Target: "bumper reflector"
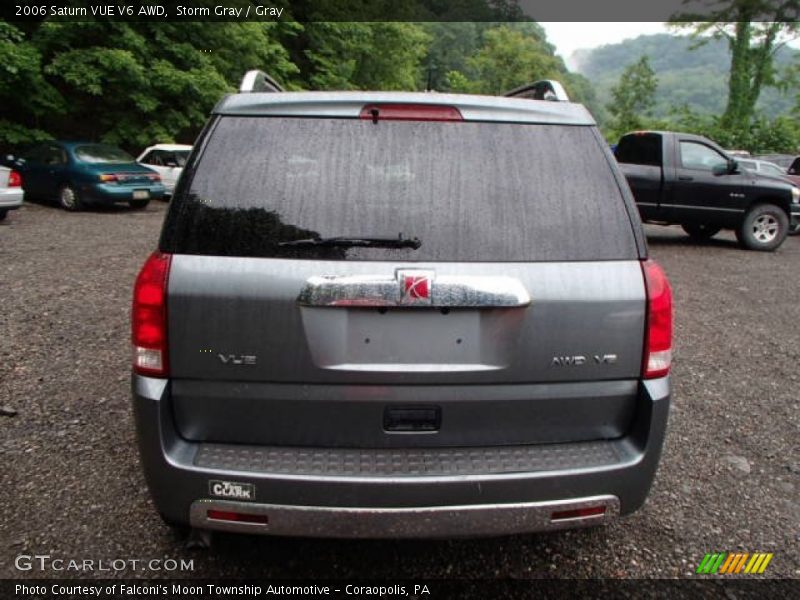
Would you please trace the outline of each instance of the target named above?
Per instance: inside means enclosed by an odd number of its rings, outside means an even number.
[[[207,512],[207,518],[216,520],[267,525],[268,523],[268,519],[267,515],[259,515],[228,511],[210,509]]]
[[[606,513],[606,506],[597,506],[595,507],[589,507],[577,509],[552,512],[551,517],[551,522],[573,519],[590,517],[601,516]]]

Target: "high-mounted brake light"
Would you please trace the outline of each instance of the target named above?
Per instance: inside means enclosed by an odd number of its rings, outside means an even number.
[[[663,270],[655,261],[647,260],[642,263],[647,296],[647,321],[644,345],[643,376],[646,380],[665,376],[669,373],[671,365],[672,335],[672,296],[669,282]]]
[[[456,107],[443,105],[413,104],[368,104],[363,107],[360,114],[360,119],[367,119],[376,122],[380,120],[402,120],[425,121],[463,121],[462,115]]]
[[[22,187],[22,180],[21,176],[17,171],[11,170],[9,174],[8,181],[8,187]]]
[[[167,338],[167,285],[172,255],[155,252],[147,259],[135,282],[132,312],[133,369],[137,373],[151,376],[164,377],[168,375]]]

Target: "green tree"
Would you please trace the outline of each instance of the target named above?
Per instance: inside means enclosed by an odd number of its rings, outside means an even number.
[[[340,89],[409,90],[416,89],[420,76],[422,59],[425,55],[430,39],[420,25],[401,22],[316,22],[305,25],[305,35],[308,46],[304,53],[308,63],[308,72],[305,79],[311,89]]]
[[[44,139],[48,139],[52,136],[43,129],[41,115],[46,114],[63,114],[67,107],[62,97],[43,76],[41,52],[26,38],[23,32],[9,23],[0,22],[0,104],[3,116],[0,120],[0,143],[10,147]]]
[[[794,118],[783,116],[771,119],[762,114],[756,114],[747,130],[733,130],[725,126],[719,116],[699,114],[684,106],[673,113],[671,122],[665,124],[665,128],[683,131],[705,136],[715,141],[725,148],[746,150],[754,154],[785,153],[796,153],[800,148],[800,126]]]
[[[553,54],[552,46],[534,33],[538,29],[515,27],[509,24],[488,28],[484,33],[482,45],[473,56],[467,59],[465,71],[452,71],[447,75],[449,86],[453,91],[484,94],[501,94],[515,88],[538,79],[560,79],[567,73],[562,61]]]
[[[207,117],[210,110],[223,94],[234,90],[244,71],[253,68],[265,68],[280,80],[288,80],[297,72],[279,38],[297,33],[296,27],[278,23],[234,22],[132,23],[97,20],[85,22],[43,21],[24,35],[4,22],[0,31],[0,58],[10,54],[16,69],[16,81],[2,82],[0,95],[17,95],[17,100],[6,104],[7,123],[0,125],[0,142],[9,145],[35,140],[44,132],[52,136],[103,140],[135,151],[148,143],[181,140],[191,141]]]
[[[697,14],[685,13],[673,16],[673,25],[678,28],[689,28],[698,45],[703,45],[710,39],[723,39],[727,41],[730,54],[727,103],[720,121],[721,127],[741,132],[747,131],[755,112],[755,106],[763,88],[775,83],[774,58],[776,53],[798,29],[800,13],[800,0],[722,0],[716,3],[720,7],[699,18]]]
[[[612,116],[610,126],[615,134],[620,135],[631,130],[644,128],[645,119],[652,116],[652,110],[655,104],[655,95],[658,84],[655,74],[651,67],[647,56],[642,56],[638,61],[626,67],[621,76],[618,83],[612,90],[612,102],[607,105],[607,109]]]
[[[422,24],[430,40],[426,55],[423,60],[420,87],[441,91],[450,91],[450,83],[448,79],[448,73],[455,71],[464,72],[467,67],[467,59],[477,51],[481,37],[481,31],[486,27],[484,23],[468,22],[431,22]]]

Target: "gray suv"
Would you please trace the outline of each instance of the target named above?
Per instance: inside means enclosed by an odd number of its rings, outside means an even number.
[[[668,418],[672,313],[670,287],[660,267],[649,259],[638,213],[624,178],[585,107],[569,102],[558,82],[538,82],[502,97],[396,92],[284,92],[263,74],[249,73],[240,92],[222,99],[196,143],[169,208],[157,251],[146,261],[135,284],[132,317],[133,367],[132,394],[142,463],[155,506],[167,523],[205,530],[324,537],[439,537],[508,534],[605,523],[642,506],[656,471]]]

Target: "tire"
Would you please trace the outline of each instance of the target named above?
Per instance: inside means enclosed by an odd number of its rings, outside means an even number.
[[[65,210],[73,212],[79,211],[83,209],[83,204],[77,192],[69,185],[65,185],[60,188],[58,200],[59,202],[59,206]]]
[[[786,213],[778,206],[771,204],[757,204],[750,209],[736,232],[739,243],[746,249],[761,251],[773,251],[781,245],[788,234],[789,228],[789,219]]]
[[[0,211],[0,221],[4,220],[6,218],[8,211],[9,210],[3,209],[1,210]]]
[[[682,224],[681,226],[686,233],[693,239],[698,240],[708,240],[721,231],[722,227],[713,226],[705,224]]]
[[[147,207],[150,201],[151,200],[147,199],[145,200],[133,200],[129,201],[129,204],[132,209],[143,209]]]
[[[175,522],[160,512],[158,512],[159,516],[164,524],[164,525],[168,527],[178,539],[185,539],[189,535],[191,528],[188,524]]]

